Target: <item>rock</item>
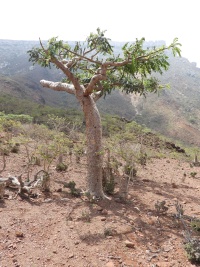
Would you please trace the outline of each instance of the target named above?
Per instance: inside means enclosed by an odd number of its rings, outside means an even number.
[[[15,233],[16,238],[17,237],[22,237],[20,238],[24,237],[24,234],[22,232],[18,231]]]
[[[134,243],[128,240],[127,239],[124,243],[126,247],[133,248],[135,247]]]
[[[60,200],[64,202],[65,201],[69,201],[71,199],[67,198],[61,198]]]
[[[105,221],[106,219],[106,217],[101,217],[101,221]]]
[[[49,203],[53,201],[51,198],[48,198],[43,201],[45,203]]]

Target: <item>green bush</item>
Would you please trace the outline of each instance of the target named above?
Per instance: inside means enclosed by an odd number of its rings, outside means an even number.
[[[71,181],[63,186],[66,188],[69,188],[70,189],[70,193],[73,195],[71,196],[78,197],[80,196],[80,192],[76,187],[76,183],[73,181]]]
[[[18,121],[22,123],[32,123],[33,119],[31,116],[23,114],[18,115],[14,114],[3,114],[1,111],[0,117],[3,118],[7,119],[8,120]]]
[[[191,240],[187,243],[185,245],[185,251],[186,249],[188,259],[193,262],[200,262],[200,241],[196,239],[193,239]]]
[[[68,166],[65,164],[61,162],[60,164],[59,162],[56,166],[56,171],[60,172],[65,171],[68,169]]]
[[[131,177],[135,177],[137,173],[137,170],[134,164],[133,163],[131,164],[127,163],[124,167],[124,172],[126,175],[130,175]]]
[[[200,231],[200,220],[196,219],[195,221],[194,219],[191,223],[191,227],[196,231]]]

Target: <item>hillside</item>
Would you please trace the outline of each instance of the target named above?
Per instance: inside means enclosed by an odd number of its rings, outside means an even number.
[[[136,120],[139,124],[144,124],[148,127],[172,138],[178,140],[191,144],[200,145],[200,136],[199,132],[200,128],[199,116],[200,96],[199,84],[200,80],[200,69],[196,67],[195,63],[190,63],[186,58],[173,58],[170,54],[170,70],[158,77],[162,84],[170,84],[171,89],[165,89],[159,93],[159,97],[156,95],[148,95],[146,99],[143,97],[133,95],[128,97],[118,91],[114,91],[111,96],[107,96],[107,98],[99,100],[98,107],[102,113],[108,113],[118,115],[126,118],[130,120]],[[30,100],[43,105],[48,105],[61,108],[74,108],[79,109],[79,105],[73,97],[64,93],[58,93],[42,88],[38,82],[42,79],[47,79],[56,81],[61,80],[63,76],[58,70],[53,68],[50,70],[42,68],[38,66],[32,66],[28,60],[27,50],[31,49],[34,46],[38,45],[38,42],[32,41],[22,41],[0,40],[0,93],[9,94],[18,98]],[[116,53],[119,52],[123,43],[114,43],[116,49]],[[147,45],[162,45],[163,41],[153,43],[147,43]]]
[[[189,143],[199,145],[200,143],[199,133],[200,127],[200,120],[199,122],[200,110],[199,108],[200,104],[200,69],[196,67],[196,63],[190,63],[186,58],[176,58],[170,57],[170,69],[161,76],[156,75],[162,84],[170,84],[170,89],[163,89],[159,94],[159,96],[155,95],[148,95],[146,99],[143,97],[132,98],[133,104],[137,113],[135,118],[138,123],[143,123],[147,126],[163,134]]]
[[[0,126],[1,150],[8,152],[0,156],[0,178],[15,177],[21,177],[22,186],[32,184],[31,191],[18,192],[19,187],[6,186],[4,192],[0,191],[0,267],[23,267],[27,266],[48,267],[76,266],[87,267],[183,267],[190,267],[199,266],[190,261],[185,248],[186,243],[191,247],[193,238],[199,239],[199,219],[200,175],[199,166],[192,166],[192,154],[174,148],[174,144],[162,140],[158,137],[135,123],[130,123],[111,117],[104,121],[104,146],[110,147],[112,161],[112,172],[114,179],[114,188],[106,187],[110,200],[93,199],[84,193],[86,186],[87,167],[85,152],[80,155],[77,161],[77,144],[82,144],[85,151],[83,134],[72,127],[65,136],[54,128],[50,130],[43,125],[31,124],[17,124],[11,121],[7,125],[7,117],[1,114]],[[119,198],[124,193],[123,188],[125,167],[131,158],[132,167],[136,172],[129,173],[128,191],[125,198]],[[49,176],[50,182],[46,191],[38,181],[46,165]],[[62,150],[63,156],[63,162],[67,169],[61,171],[57,169],[58,163],[58,156]],[[65,139],[70,137],[76,141],[73,146]],[[103,156],[105,167],[108,162],[105,150]],[[147,154],[146,160],[142,162],[141,151]],[[199,248],[196,255],[192,254],[192,259],[199,259]],[[60,147],[57,153],[52,153],[56,147]],[[60,133],[63,139],[57,138]],[[35,188],[33,181],[38,182]],[[2,181],[0,181],[0,189],[2,189]],[[48,161],[51,156],[52,160]]]

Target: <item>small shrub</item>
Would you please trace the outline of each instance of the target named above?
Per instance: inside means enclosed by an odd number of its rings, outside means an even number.
[[[41,162],[40,158],[36,156],[32,156],[30,162],[30,163],[34,165],[41,166]]]
[[[50,177],[48,173],[46,172],[45,172],[42,178],[42,182],[41,187],[42,185],[42,190],[46,192],[50,192]]]
[[[193,262],[200,262],[200,241],[196,239],[193,239],[191,240],[185,244],[185,251],[186,249],[188,259]]]
[[[126,175],[130,175],[131,177],[135,177],[137,173],[137,169],[135,167],[133,163],[133,166],[129,164],[126,164],[124,167],[124,172]]]
[[[49,173],[44,170],[40,170],[36,175],[35,173],[34,180],[37,181],[37,186],[41,187],[42,191],[46,192],[50,192],[50,177]]]
[[[142,165],[143,166],[145,166],[147,161],[147,154],[145,153],[140,153],[140,155],[138,157],[138,163]]]
[[[82,211],[81,220],[85,222],[89,222],[87,223],[91,222],[91,220],[90,213],[87,211]]]
[[[177,200],[175,203],[176,213],[177,211],[176,216],[176,218],[181,219],[184,213],[184,208],[182,204],[180,204]]]
[[[196,231],[200,231],[200,220],[196,219],[195,221],[194,219],[191,223],[191,227]]]
[[[105,228],[104,231],[104,236],[107,237],[108,236],[112,236],[113,234],[113,230],[110,228]]]
[[[166,205],[166,201],[165,200],[163,201],[157,201],[155,204],[155,208],[157,213],[163,213],[167,212],[168,208]]]
[[[115,181],[114,174],[112,172],[112,168],[106,167],[105,167],[102,169],[103,173],[103,178],[102,180],[104,192],[108,194],[112,194],[114,193],[115,185]]]
[[[61,162],[62,163],[58,163],[56,167],[56,171],[60,172],[65,171],[68,169],[68,166]]]
[[[76,163],[80,163],[81,157],[83,157],[84,153],[84,143],[76,143],[74,146],[74,152],[76,159]]]
[[[80,192],[76,187],[76,183],[74,181],[70,181],[70,182],[64,185],[64,187],[65,187],[70,189],[70,193],[73,195],[71,196],[78,197],[80,196]]]
[[[115,187],[115,183],[114,178],[113,180],[107,181],[106,182],[103,188],[104,188],[105,193],[110,194],[108,195],[112,195],[114,192]]]
[[[19,147],[21,146],[17,143],[15,144],[11,147],[11,152],[14,153],[18,153],[19,151]]]

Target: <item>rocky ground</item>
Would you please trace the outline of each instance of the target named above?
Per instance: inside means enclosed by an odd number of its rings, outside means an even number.
[[[56,171],[54,166],[51,170],[51,192],[45,193],[37,190],[36,195],[29,198],[24,196],[17,195],[15,190],[6,189],[4,200],[0,200],[0,267],[59,267],[63,266],[70,267],[140,267],[183,267],[198,266],[188,260],[184,246],[187,239],[199,234],[190,227],[190,221],[193,217],[200,218],[200,167],[191,167],[188,162],[164,158],[166,159],[152,159],[143,167],[139,167],[137,175],[129,184],[129,193],[127,202],[120,202],[117,196],[117,185],[115,194],[111,196],[111,200],[91,201],[85,196],[75,197],[71,195],[69,188],[64,187],[65,182],[75,181],[77,188],[85,189],[85,182],[86,170],[84,160],[78,165],[73,161],[66,172],[61,173]],[[6,169],[0,174],[3,178],[9,174],[18,175],[24,170],[25,155],[20,151],[18,154],[11,154],[7,159]],[[179,218],[181,208],[184,212],[183,217]]]

